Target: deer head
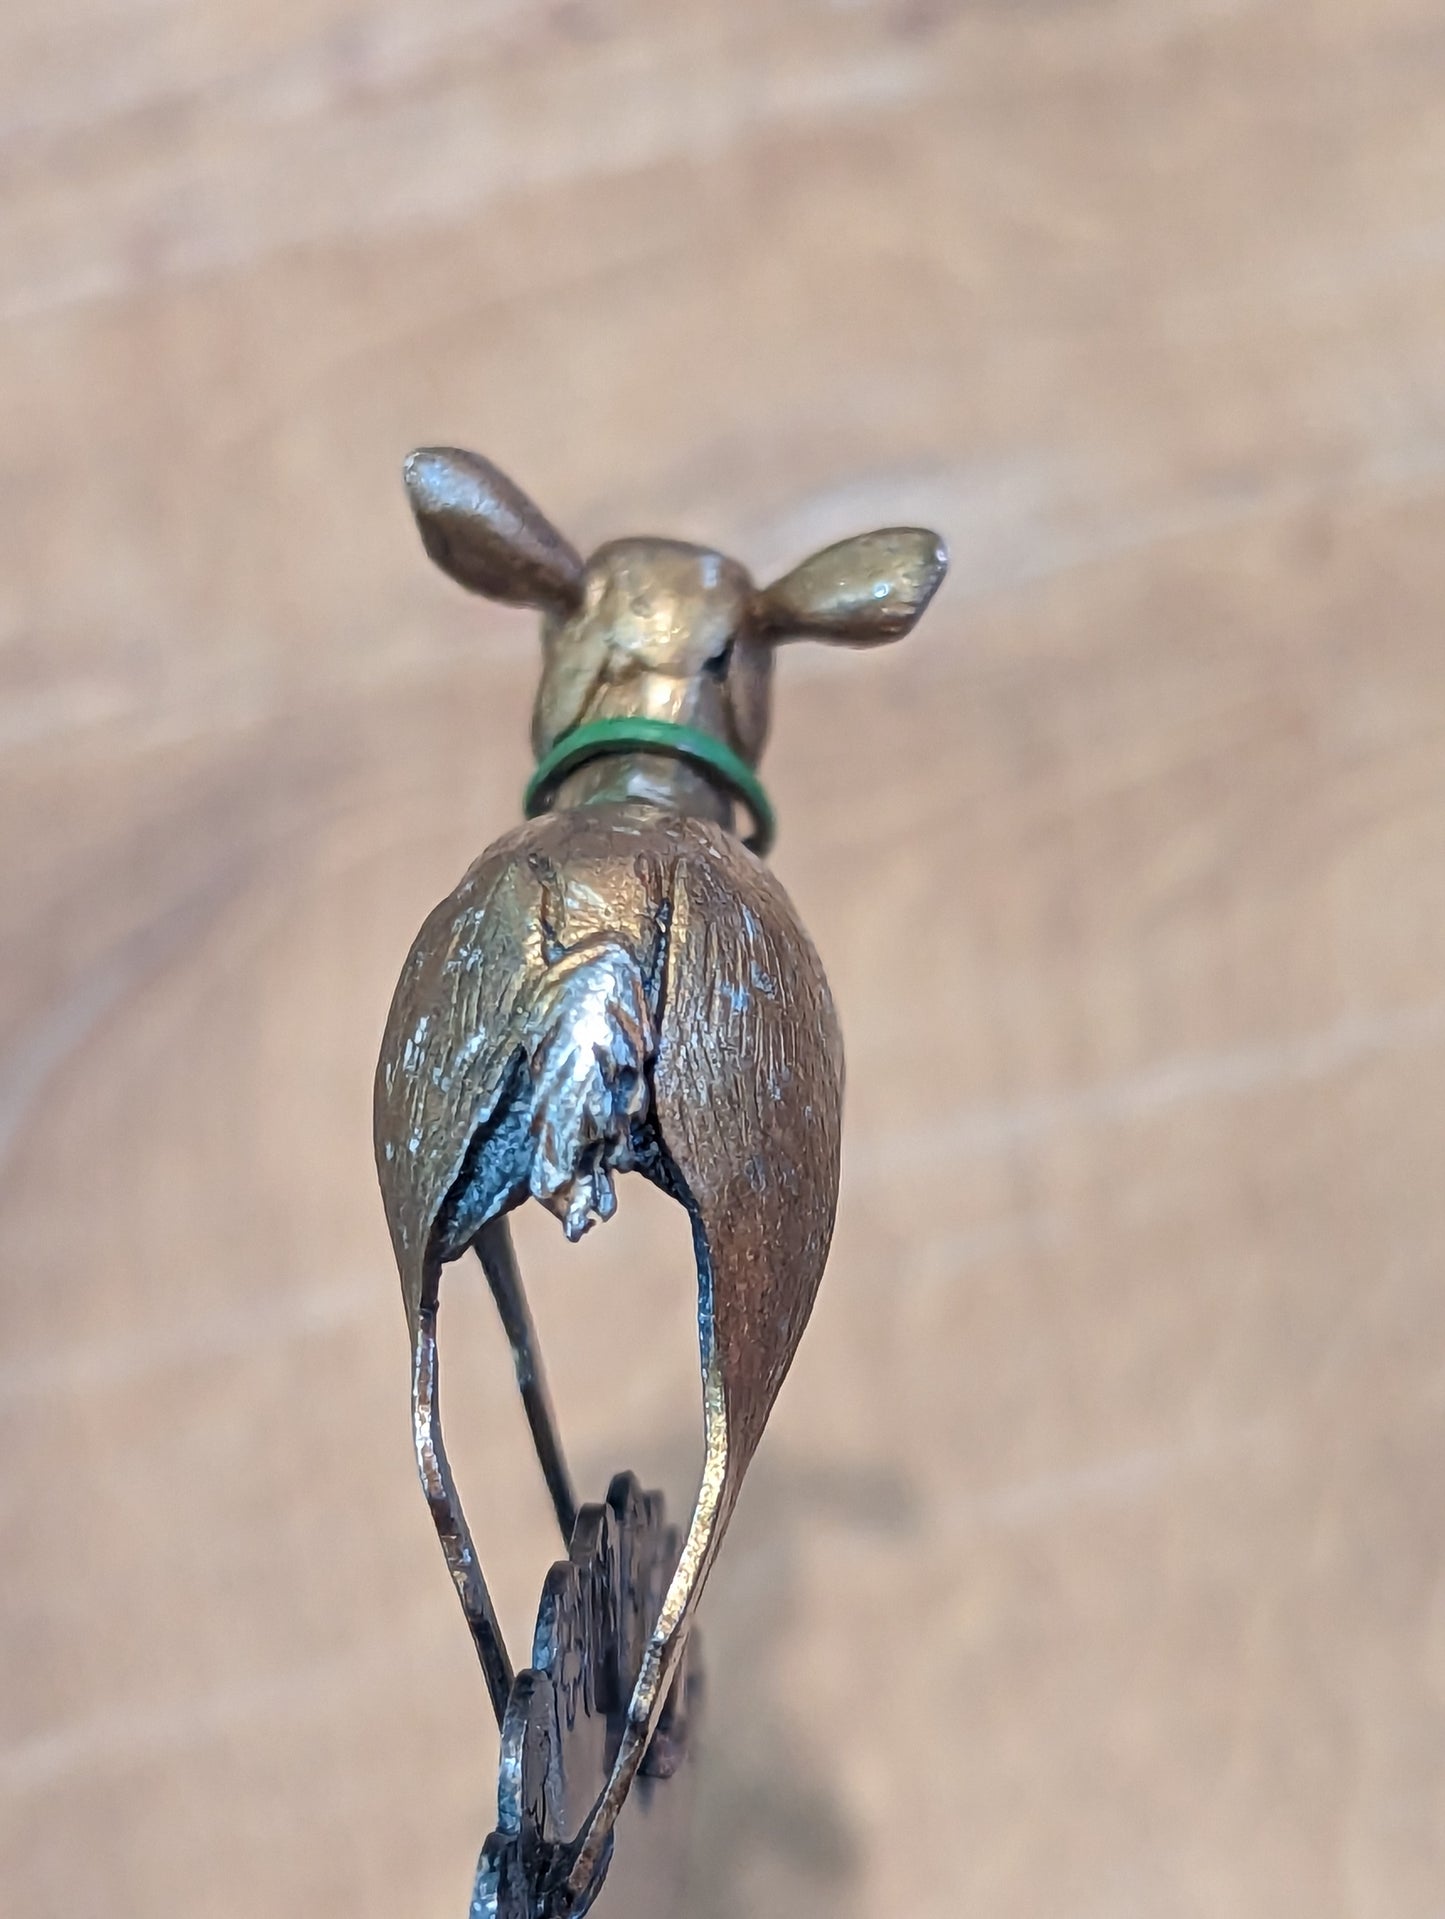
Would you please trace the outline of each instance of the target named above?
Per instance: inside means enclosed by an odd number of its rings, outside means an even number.
[[[772,585],[759,589],[741,564],[710,549],[661,538],[624,538],[605,543],[585,562],[532,501],[504,474],[482,457],[458,449],[428,448],[413,452],[404,468],[409,496],[428,556],[463,587],[500,602],[536,608],[543,614],[543,671],[534,709],[532,743],[539,758],[573,728],[597,720],[637,717],[670,721],[711,734],[755,766],[767,734],[774,646],[804,637],[862,648],[898,639],[913,628],[944,576],[948,559],[937,534],[918,528],[889,528],[852,537],[813,555]]]

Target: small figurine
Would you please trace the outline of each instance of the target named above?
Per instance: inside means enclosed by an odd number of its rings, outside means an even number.
[[[869,532],[826,549],[764,589],[724,554],[658,537],[612,540],[584,562],[527,497],[486,460],[460,450],[426,449],[407,460],[406,483],[428,555],[466,589],[542,612],[542,673],[531,726],[537,765],[526,794],[527,820],[490,847],[425,922],[403,970],[388,1020],[376,1079],[375,1154],[413,1341],[414,1430],[420,1475],[501,1724],[513,1675],[443,1448],[437,1397],[436,1325],[442,1267],[476,1247],[517,1356],[518,1379],[564,1538],[572,1540],[578,1512],[553,1428],[505,1216],[530,1194],[555,1214],[571,1241],[615,1211],[615,1175],[637,1170],[683,1204],[694,1226],[706,1461],[694,1511],[630,1673],[630,1697],[616,1719],[603,1786],[515,1902],[557,1915],[583,1912],[599,1888],[614,1823],[673,1694],[689,1624],[761,1434],[808,1318],[828,1251],[838,1188],[843,1055],[824,971],[782,888],[763,864],[775,821],[755,768],[767,733],[774,647],[800,636],[864,647],[907,634],[942,581],[947,557],[934,533],[906,528]],[[733,832],[739,803],[752,818],[746,842]]]

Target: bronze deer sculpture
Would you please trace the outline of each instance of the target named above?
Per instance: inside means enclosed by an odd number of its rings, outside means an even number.
[[[767,731],[774,646],[797,636],[867,647],[908,633],[942,580],[947,559],[935,534],[911,527],[870,532],[828,548],[765,589],[724,554],[658,537],[612,540],[585,562],[528,498],[486,460],[454,449],[412,454],[405,479],[428,555],[466,589],[542,612],[542,670],[531,730],[539,764],[528,792],[528,820],[489,848],[422,926],[395,992],[376,1076],[375,1153],[412,1337],[414,1437],[422,1481],[500,1721],[512,1671],[446,1460],[437,1402],[436,1324],[442,1266],[475,1246],[513,1344],[520,1386],[564,1537],[576,1510],[545,1396],[505,1215],[530,1193],[554,1213],[571,1240],[615,1210],[614,1175],[639,1170],[687,1207],[694,1230],[704,1397],[705,1465],[691,1524],[636,1679],[609,1781],[570,1849],[566,1885],[576,1895],[590,1883],[668,1696],[694,1609],[823,1276],[837,1197],[844,1060],[824,969],[781,887],[760,860],[771,839],[772,815],[755,771]],[[737,800],[754,816],[746,845],[732,831]]]

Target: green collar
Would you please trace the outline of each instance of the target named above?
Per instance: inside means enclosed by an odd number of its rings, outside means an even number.
[[[725,742],[698,729],[673,721],[638,716],[605,719],[578,726],[560,737],[538,763],[526,787],[524,802],[526,816],[531,819],[547,811],[561,781],[576,768],[597,758],[625,752],[644,751],[668,753],[696,765],[720,780],[751,812],[755,828],[744,843],[761,859],[771,850],[776,834],[776,818],[764,787],[754,770]]]

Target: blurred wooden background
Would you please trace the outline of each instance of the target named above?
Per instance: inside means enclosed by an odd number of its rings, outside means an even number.
[[[706,1611],[712,1694],[692,1919],[961,1914],[1006,1919],[1439,1919],[1445,1894],[1445,334],[1445,16],[1426,0],[798,0],[9,0],[0,17],[0,1146],[0,1904],[9,1919],[461,1919],[494,1785],[486,1705],[409,1460],[405,1335],[369,1159],[369,1082],[384,1004],[420,917],[517,809],[536,650],[531,619],[469,601],[425,564],[402,502],[398,463],[416,441],[471,443],[509,467],[579,543],[653,529],[715,541],[764,571],[869,523],[920,518],[948,535],[955,572],[919,635],[873,656],[788,652],[768,768],[784,827],[777,861],[829,964],[850,1040],[849,1168],[833,1268]],[[570,1443],[589,1489],[629,1462],[686,1500],[699,1453],[687,1233],[665,1201],[627,1191],[620,1218],[573,1256],[534,1208],[520,1236]],[[469,1276],[449,1306],[456,1450],[510,1627],[523,1636],[552,1543],[499,1342]]]

